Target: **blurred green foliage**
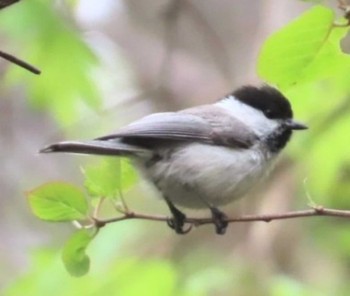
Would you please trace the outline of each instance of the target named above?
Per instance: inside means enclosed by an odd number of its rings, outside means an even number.
[[[258,65],[258,72],[261,77],[268,82],[276,85],[291,99],[295,113],[302,118],[309,118],[310,131],[301,140],[296,148],[299,155],[301,151],[307,151],[305,159],[305,166],[309,169],[308,174],[307,185],[316,203],[327,205],[337,198],[334,194],[334,183],[346,190],[348,181],[340,182],[339,175],[349,163],[350,157],[348,143],[345,139],[350,130],[350,86],[348,79],[350,72],[350,56],[341,50],[341,41],[347,34],[350,26],[340,26],[347,23],[344,19],[336,20],[332,10],[323,6],[315,6],[269,38],[263,46],[260,55]],[[345,195],[349,196],[350,192],[341,190]],[[346,205],[350,206],[349,200]]]
[[[304,169],[308,171],[303,195],[309,195],[314,203],[333,208],[350,209],[350,175],[348,174],[350,161],[349,145],[350,119],[350,84],[348,78],[350,74],[350,56],[342,50],[342,41],[348,36],[349,26],[342,26],[348,22],[344,18],[336,19],[334,13],[331,9],[321,6],[316,6],[271,36],[263,46],[259,59],[258,72],[263,79],[278,86],[291,99],[295,113],[302,118],[308,118],[310,128],[308,135],[304,135],[292,144],[292,152],[302,160]],[[326,252],[330,252],[348,266],[350,242],[349,237],[349,225],[347,221],[312,221],[313,230],[310,235]],[[273,289],[283,289],[275,295],[326,295],[326,292],[314,291],[300,289],[300,283],[294,283],[289,279],[283,283],[291,284],[296,287],[285,288],[277,285]],[[347,266],[338,277],[343,286],[335,295],[346,295],[349,287],[345,282],[349,272]],[[332,233],[332,240],[324,239],[324,233]],[[295,290],[294,294],[285,292]]]
[[[171,263],[165,260],[138,260],[135,258],[118,258],[118,262],[114,262],[106,267],[98,273],[91,273],[82,280],[76,280],[63,271],[61,265],[57,264],[59,261],[55,255],[56,252],[42,250],[35,255],[31,272],[22,278],[17,284],[6,291],[6,295],[20,295],[25,291],[25,295],[51,295],[53,296],[74,295],[147,295],[154,296],[175,295],[176,279],[176,273]]]

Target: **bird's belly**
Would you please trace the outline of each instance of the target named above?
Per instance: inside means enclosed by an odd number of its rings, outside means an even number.
[[[165,153],[166,157],[156,162],[151,166],[142,168],[146,175],[157,187],[161,191],[163,195],[175,204],[190,208],[205,208],[209,206],[216,206],[224,205],[240,197],[249,191],[262,177],[266,171],[269,163],[270,156],[263,153],[256,149],[235,149],[195,143],[182,148],[178,148],[173,151]]]

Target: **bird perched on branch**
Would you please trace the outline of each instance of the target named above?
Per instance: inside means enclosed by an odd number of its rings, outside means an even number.
[[[278,154],[285,147],[291,136],[293,131],[307,129],[305,125],[294,120],[290,103],[281,92],[272,87],[266,85],[261,87],[244,86],[213,104],[203,105],[175,112],[155,113],[140,119],[122,128],[111,134],[87,141],[66,141],[53,144],[41,150],[42,153],[63,152],[129,157],[146,178],[152,182],[162,194],[172,214],[167,224],[179,234],[187,233],[185,226],[186,215],[176,207],[180,206],[186,208],[208,208],[211,212],[217,234],[224,234],[228,224],[226,215],[218,207],[225,205],[243,196],[262,179]]]

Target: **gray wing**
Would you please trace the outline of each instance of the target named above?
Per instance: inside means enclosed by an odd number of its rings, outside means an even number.
[[[219,106],[214,116],[208,116],[207,106],[203,106],[184,110],[180,112],[169,112],[152,114],[132,123],[113,134],[101,137],[95,140],[110,140],[120,138],[125,140],[142,139],[150,141],[155,140],[188,141],[193,141],[226,146],[243,147],[250,147],[253,143],[256,137],[247,127],[237,120],[231,119],[233,118],[224,112]],[[212,112],[212,105],[210,110]]]
[[[232,147],[236,146],[244,148],[248,148],[254,144],[259,138],[249,127],[239,120],[235,118],[226,110],[219,106],[213,105],[204,105],[202,106],[186,109],[180,112],[181,113],[190,114],[199,117],[203,120],[208,124],[209,124],[212,130],[212,139],[216,145],[220,145]]]

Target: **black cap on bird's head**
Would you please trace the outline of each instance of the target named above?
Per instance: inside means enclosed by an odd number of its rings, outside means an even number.
[[[260,87],[248,86],[244,86],[236,90],[232,94],[236,99],[256,109],[261,111],[266,117],[270,119],[283,120],[288,128],[292,130],[298,130],[307,129],[307,127],[303,124],[293,120],[293,112],[290,104],[287,98],[277,89],[267,85]]]

